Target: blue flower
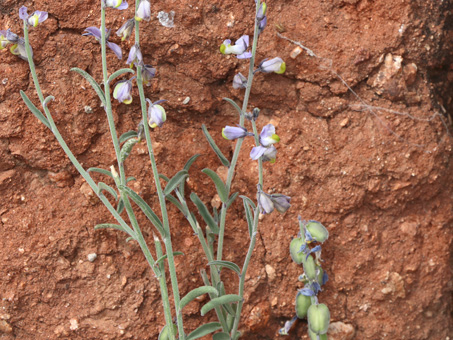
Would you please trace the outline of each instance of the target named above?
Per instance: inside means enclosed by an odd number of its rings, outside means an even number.
[[[26,21],[28,25],[35,27],[40,23],[44,22],[48,17],[48,13],[43,11],[36,11],[31,15],[29,16],[27,12],[27,7],[23,6],[19,9],[19,16],[21,19]]]
[[[119,60],[120,59],[122,58],[122,52],[120,47],[116,44],[108,41],[108,39],[110,35],[110,30],[106,30],[106,43],[109,48],[115,53]],[[99,42],[101,42],[101,32],[99,28],[95,27],[89,27],[84,30],[89,33],[87,33],[81,34],[84,36],[93,36]]]
[[[275,159],[276,151],[272,149],[268,150],[271,145],[276,143],[280,141],[279,136],[275,134],[275,128],[272,124],[268,124],[261,130],[259,141],[260,141],[260,145],[253,148],[250,154],[251,159],[256,160],[263,156],[267,152],[266,160],[270,160]]]
[[[24,60],[28,60],[27,53],[26,54],[25,40],[14,33],[9,29],[5,32],[5,37],[8,42],[13,44],[10,48],[10,52],[15,55]],[[33,58],[33,52],[31,47],[29,44],[31,55]],[[3,41],[2,44],[3,46]],[[7,44],[6,42],[5,45]]]
[[[244,59],[251,58],[252,54],[251,52],[246,52],[247,49],[249,45],[249,36],[247,35],[243,35],[242,37],[238,39],[235,43],[235,45],[231,45],[231,40],[227,39],[223,43],[220,47],[220,52],[223,54],[236,54],[238,59]]]
[[[131,35],[135,25],[135,20],[133,19],[129,19],[120,27],[116,33],[117,36],[120,36],[122,41],[123,41],[129,38]]]
[[[143,62],[143,57],[140,48],[138,44],[134,44],[131,49],[128,56],[126,63],[131,65],[135,64],[137,65]]]
[[[253,136],[254,134],[250,132],[248,132],[246,128],[239,126],[235,127],[227,126],[226,127],[222,129],[222,134],[223,138],[230,140],[234,140],[239,138],[243,138],[247,136]]]
[[[114,8],[119,10],[123,10],[128,8],[128,4],[127,1],[121,0],[104,0],[104,4],[106,8],[107,7]]]
[[[6,37],[6,30],[0,30],[0,50],[4,49],[10,42]]]
[[[269,73],[273,72],[278,74],[282,74],[285,72],[286,68],[286,63],[279,57],[274,58],[269,60],[265,59],[258,67],[258,69],[254,72],[260,71],[264,73]]]
[[[142,67],[141,70],[143,83],[148,86],[150,85],[151,81],[152,77],[153,79],[156,73],[156,69],[149,65],[142,64],[141,67]]]
[[[166,120],[166,113],[164,108],[160,105],[157,104],[159,104],[165,101],[166,100],[159,100],[153,103],[148,99],[145,100],[149,103],[148,114],[148,123],[151,128],[159,127],[163,126],[162,125]]]
[[[142,20],[149,21],[151,17],[150,2],[147,0],[141,0],[136,12],[135,16],[135,20],[140,21]]]
[[[233,88],[236,89],[246,88],[247,86],[247,78],[240,73],[239,73],[235,75],[233,79]]]
[[[291,198],[287,196],[280,194],[274,194],[270,195],[262,191],[261,185],[258,185],[258,199],[257,197],[258,204],[261,214],[266,214],[271,213],[275,208],[278,212],[282,213],[286,212],[289,208],[291,206],[290,203]]]
[[[135,77],[130,78],[132,79],[127,80],[119,81],[116,85],[113,92],[113,97],[119,101],[120,103],[129,104],[131,103],[133,99],[131,94],[132,88],[132,81]]]

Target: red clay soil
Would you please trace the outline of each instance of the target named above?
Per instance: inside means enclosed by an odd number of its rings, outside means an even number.
[[[324,266],[331,278],[318,298],[330,307],[332,319],[353,326],[356,339],[418,339],[445,340],[452,336],[452,261],[453,187],[451,122],[453,83],[453,7],[450,1],[339,0],[321,1],[268,0],[268,26],[260,38],[257,60],[279,56],[287,62],[286,74],[257,74],[249,108],[260,107],[259,128],[272,122],[281,138],[276,164],[265,164],[265,191],[292,196],[292,207],[287,213],[266,215],[261,221],[257,246],[246,280],[244,317],[240,328],[246,339],[281,339],[276,332],[293,315],[296,291],[303,286],[297,279],[303,269],[291,261],[288,246],[298,231],[297,216],[322,221],[331,234],[323,249]],[[114,231],[93,231],[93,225],[114,221],[68,160],[53,135],[28,110],[18,94],[21,89],[38,105],[27,63],[10,54],[7,49],[0,52],[0,339],[155,339],[164,322],[158,285],[137,244],[125,242],[125,235]],[[247,73],[247,62],[218,53],[222,40],[252,33],[254,1],[152,1],[153,20],[141,25],[144,60],[157,68],[157,75],[145,92],[151,100],[166,99],[168,122],[152,133],[160,172],[172,177],[195,152],[202,155],[191,169],[187,192],[194,191],[209,205],[216,193],[201,170],[207,166],[222,173],[221,165],[201,133],[201,125],[205,123],[224,153],[231,157],[235,143],[220,138],[221,127],[237,124],[237,113],[221,98],[229,97],[241,102],[244,93],[231,87],[235,72]],[[0,1],[0,28],[22,32],[17,10],[24,4],[31,10],[49,11],[49,20],[30,32],[37,70],[45,95],[56,96],[50,108],[63,136],[84,167],[109,168],[115,160],[105,115],[97,96],[84,79],[69,69],[77,66],[101,80],[100,45],[91,38],[80,35],[87,26],[100,26],[100,1]],[[169,208],[174,248],[186,254],[176,259],[182,295],[202,284],[199,272],[207,262],[188,223],[175,207]],[[242,204],[238,201],[231,207],[227,222],[225,259],[242,264],[249,243]],[[129,185],[154,206],[158,205],[145,144],[138,145],[127,160],[127,173],[138,179]],[[256,197],[257,164],[248,159],[252,139],[245,141],[232,191]],[[135,129],[141,118],[136,87],[132,105],[113,103],[116,126],[120,133]],[[188,331],[215,317],[212,313],[202,318],[198,311],[205,300],[190,304],[183,318]],[[117,29],[134,14],[131,7],[125,11],[107,10],[107,27]],[[158,11],[175,11],[175,27],[163,27],[156,17]],[[299,320],[287,339],[307,339],[307,323]],[[108,51],[110,71],[126,66]],[[317,57],[310,56],[278,33],[311,49]],[[152,229],[141,214],[138,219],[151,242]],[[111,37],[127,53],[133,43]],[[237,288],[237,277],[231,276],[230,290]],[[93,252],[98,256],[92,263],[86,257]],[[97,181],[106,181],[100,174],[93,175]],[[352,88],[350,92],[338,75]]]

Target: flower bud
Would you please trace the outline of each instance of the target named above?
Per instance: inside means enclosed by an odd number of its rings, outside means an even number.
[[[135,19],[129,19],[120,27],[116,33],[117,36],[120,36],[122,41],[123,41],[129,38],[131,35],[135,25]]]
[[[290,246],[290,253],[291,257],[296,264],[301,264],[306,255],[302,252],[300,251],[301,247],[305,244],[302,238],[295,238],[291,241]]]
[[[317,305],[311,305],[308,310],[307,313],[308,324],[311,331],[317,335],[326,334],[329,325],[330,319],[330,312],[328,308],[325,304],[319,304]]]
[[[239,89],[246,88],[247,86],[247,78],[240,73],[239,73],[235,75],[233,79],[233,88],[235,89]]]
[[[316,265],[314,260],[312,256],[310,255],[309,255],[301,254],[303,255],[303,259],[302,260],[304,272],[306,276],[309,280],[315,280],[317,277]]]
[[[162,106],[158,104],[166,100],[160,100],[153,103],[148,99],[145,100],[149,103],[148,114],[148,123],[151,128],[161,127],[162,125],[166,120],[166,114],[165,110]]]
[[[326,228],[320,223],[316,221],[309,221],[306,227],[310,234],[313,239],[317,241],[322,243],[328,239],[329,234]]]
[[[127,104],[131,104],[133,99],[131,94],[132,88],[132,83],[131,79],[129,80],[119,81],[116,85],[113,92],[113,97],[119,101],[121,103]]]
[[[273,72],[278,74],[282,74],[285,72],[286,68],[286,63],[279,57],[277,57],[272,59],[263,61],[260,65],[259,64],[258,70],[265,73],[269,73]]]
[[[310,296],[306,296],[298,292],[298,293],[296,297],[295,310],[296,308],[296,314],[299,319],[303,319],[307,316],[307,312],[309,308],[311,305],[311,298]]]

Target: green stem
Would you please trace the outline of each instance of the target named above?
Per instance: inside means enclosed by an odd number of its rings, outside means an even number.
[[[259,209],[260,208],[256,208],[254,215],[254,222],[252,236],[248,251],[244,263],[241,274],[239,286],[239,291],[238,295],[242,297],[244,293],[245,279],[249,263],[255,246],[257,233],[258,233]],[[235,339],[236,334],[238,329],[240,318],[243,305],[243,299],[238,304],[235,318],[231,334],[229,339]]]
[[[141,65],[137,65],[137,84],[139,91],[144,128],[148,150],[152,168],[153,175],[161,209],[163,226],[166,232],[166,234],[163,240],[165,245],[173,293],[175,307],[175,311],[179,311],[180,299],[180,295],[177,278],[171,239],[171,235],[167,211],[165,197],[160,182],[158,170],[156,164],[154,153],[149,130],[147,115],[146,101],[144,93],[141,69]],[[185,335],[184,331],[182,315],[181,313],[177,313],[177,323],[179,336],[179,340],[185,340]],[[136,20],[135,35],[135,40],[137,44],[139,41],[139,26]]]
[[[164,262],[163,260],[158,264],[161,274],[159,278],[160,289],[163,303],[163,306],[166,324],[169,332],[169,339],[174,340],[175,338],[171,310],[169,298],[168,293],[168,288],[166,283],[166,279]],[[156,251],[156,255],[159,259],[163,256],[162,247],[159,239],[154,235],[154,239]]]

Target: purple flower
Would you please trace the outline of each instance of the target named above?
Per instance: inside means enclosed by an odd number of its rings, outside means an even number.
[[[0,30],[0,50],[4,49],[10,42],[6,37],[7,31],[5,30]]]
[[[237,89],[246,88],[247,86],[247,78],[240,73],[239,73],[235,75],[233,79],[233,88]]]
[[[23,6],[19,9],[19,16],[21,19],[26,21],[28,25],[35,27],[40,23],[44,22],[48,17],[48,13],[43,11],[36,11],[31,15],[29,16],[27,12],[27,7]]]
[[[123,41],[129,38],[131,35],[135,25],[135,19],[129,19],[120,27],[116,33],[117,36],[120,36],[122,41]]]
[[[10,43],[14,44],[10,47],[10,52],[15,55],[22,59],[27,61],[28,59],[26,51],[25,42],[25,40],[14,33],[9,29],[5,32],[6,43],[3,39],[2,44],[2,46]],[[31,55],[32,58],[33,56],[33,52],[31,47],[29,44]]]
[[[261,34],[262,30],[263,31],[267,24],[267,16],[264,16],[264,18],[258,22],[258,34]]]
[[[260,136],[259,140],[261,145],[265,147],[267,147],[271,145],[280,141],[280,140],[279,136],[275,134],[275,127],[271,124],[267,124],[269,125],[264,126],[260,134]]]
[[[260,71],[265,73],[269,73],[273,72],[278,74],[282,74],[285,72],[286,68],[286,63],[279,57],[278,57],[268,60],[266,59],[262,62],[261,63],[258,68],[255,72]]]
[[[143,57],[140,48],[138,44],[134,44],[131,49],[129,53],[128,58],[126,63],[131,65],[132,68],[132,64],[136,64],[137,65],[143,62]]]
[[[132,81],[135,77],[130,78],[132,79],[120,81],[115,85],[115,88],[113,92],[113,97],[119,101],[121,103],[129,104],[133,101],[131,93],[132,89]]]
[[[239,126],[235,127],[227,126],[226,127],[222,129],[222,134],[223,138],[230,140],[234,140],[239,138],[243,138],[247,136],[253,136],[254,134],[250,132],[248,132],[246,128]]]
[[[144,21],[149,21],[151,17],[150,2],[147,0],[141,0],[136,12],[135,16],[135,20],[139,21],[146,20]]]
[[[122,58],[122,52],[120,47],[116,44],[108,41],[108,39],[110,35],[110,30],[106,30],[106,43],[109,48],[115,53],[119,60],[120,59]],[[101,42],[101,31],[99,28],[95,27],[89,27],[84,30],[89,33],[87,33],[81,34],[84,36],[93,36],[99,42]]]
[[[247,35],[243,35],[242,37],[238,39],[235,43],[235,45],[231,45],[231,40],[227,39],[223,43],[220,47],[220,52],[223,54],[236,54],[238,59],[244,59],[251,58],[252,53],[250,52],[246,52],[247,49],[249,45],[249,36]]]
[[[270,163],[274,163],[276,162],[276,158],[277,150],[274,145],[269,146],[271,147],[266,148],[261,156],[262,157],[262,161],[265,162],[269,161]]]
[[[166,120],[166,113],[164,109],[161,105],[157,105],[159,104],[165,101],[166,100],[159,100],[153,103],[148,99],[145,100],[149,103],[148,114],[148,123],[151,128],[159,127],[163,126],[162,125]]]
[[[156,73],[156,69],[154,68],[150,65],[141,65],[141,70],[143,83],[148,86],[150,85],[152,77],[153,79]]]
[[[256,17],[258,21],[262,21],[265,17],[267,8],[267,4],[264,2],[262,2],[258,10]]]
[[[258,203],[261,214],[266,214],[271,213],[275,208],[278,212],[282,213],[286,212],[291,205],[290,204],[291,197],[280,194],[274,194],[270,195],[262,191],[261,185],[258,185]]]
[[[107,7],[114,8],[119,10],[123,10],[128,8],[128,4],[127,1],[121,0],[104,0],[104,4],[106,8]]]

